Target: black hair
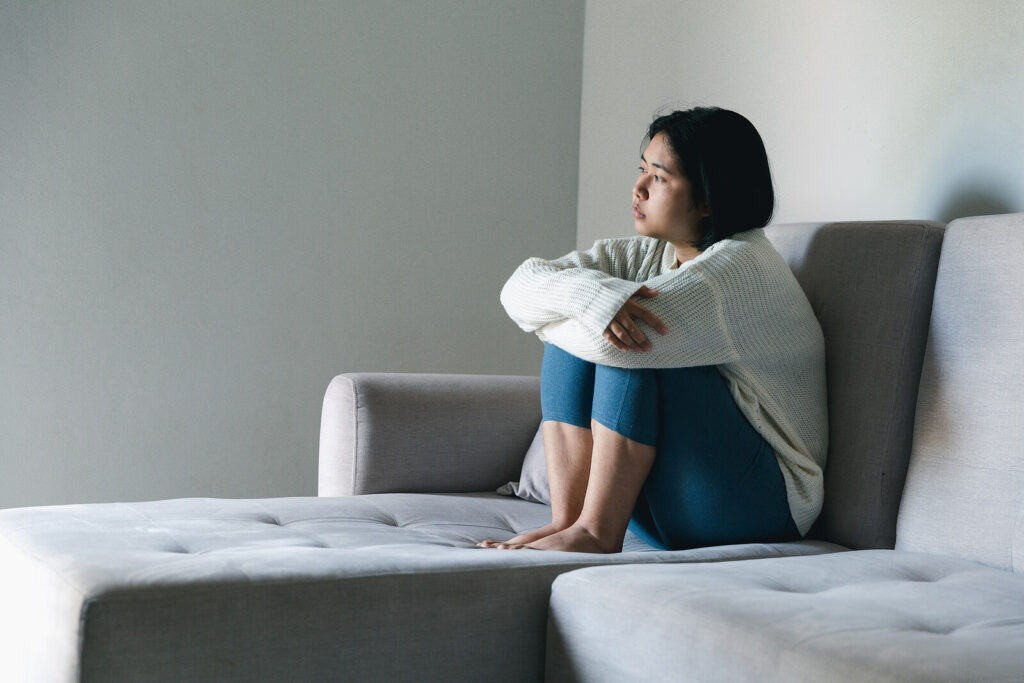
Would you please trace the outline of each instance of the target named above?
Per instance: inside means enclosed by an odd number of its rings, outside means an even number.
[[[665,133],[679,166],[691,184],[693,199],[697,206],[706,209],[709,215],[702,219],[700,241],[694,246],[703,251],[715,243],[743,231],[765,226],[770,220],[774,210],[775,198],[768,160],[762,139],[751,122],[738,113],[715,107],[699,107],[658,117],[650,125],[643,143],[644,148],[658,133]]]

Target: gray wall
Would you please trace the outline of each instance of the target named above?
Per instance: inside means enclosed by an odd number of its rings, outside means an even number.
[[[330,376],[352,370],[536,373],[540,347],[505,319],[496,298],[503,279],[526,255],[555,255],[599,237],[630,233],[629,198],[642,131],[657,109],[716,103],[748,114],[766,138],[779,192],[778,220],[936,218],[1024,209],[1024,2],[1006,1],[684,0],[588,0],[584,0],[484,2],[478,0],[285,2],[179,0],[171,3],[0,0],[0,506],[203,495],[236,496],[314,494],[320,398]]]
[[[629,200],[642,133],[655,111],[704,104],[720,105],[746,114],[762,132],[769,153],[778,190],[777,221],[920,218],[947,221],[957,216],[1024,211],[1024,3],[1019,0],[715,0],[651,0],[624,3],[617,0],[587,0],[581,126],[578,246],[588,246],[598,237],[631,233],[632,225]]]
[[[575,239],[583,2],[380,1],[284,2],[182,0],[158,2],[2,1],[0,13],[0,506],[211,495],[230,497],[314,494],[320,401],[329,379],[341,371],[536,373],[540,346],[506,319],[496,297],[504,279],[526,255],[567,252]]]

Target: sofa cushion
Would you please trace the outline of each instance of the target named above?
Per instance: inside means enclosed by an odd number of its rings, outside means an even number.
[[[504,495],[512,495],[517,496],[527,501],[550,505],[550,491],[546,467],[546,455],[543,438],[543,427],[539,426],[529,448],[526,453],[518,480],[507,483],[497,489],[497,493]]]
[[[1019,261],[1024,249],[1024,214],[958,219],[947,229],[936,287],[930,335],[922,375],[913,452],[899,519],[898,547],[904,550],[934,552],[972,559],[998,567],[1024,571],[1024,403],[1024,272]]]
[[[820,322],[825,338],[829,409],[829,446],[825,474],[824,511],[811,534],[852,548],[893,548],[898,507],[909,457],[917,389],[927,332],[935,276],[943,232],[940,224],[920,221],[772,225],[765,232],[793,270]]]
[[[199,499],[0,510],[0,680],[146,681],[151,680],[285,681],[356,680],[538,680],[543,676],[545,627],[550,583],[561,572],[594,564],[703,561],[822,552],[837,549],[822,543],[735,546],[675,552],[656,551],[629,536],[624,554],[605,556],[533,551],[485,550],[473,545],[484,537],[506,538],[550,521],[550,507],[492,494],[381,494],[353,497],[250,500]]]
[[[1024,670],[1024,577],[962,560],[884,550],[869,550],[812,557],[772,559],[721,564],[590,568],[562,575],[553,583],[549,622],[548,679],[568,681],[675,680],[712,681],[866,681],[1019,681]]]

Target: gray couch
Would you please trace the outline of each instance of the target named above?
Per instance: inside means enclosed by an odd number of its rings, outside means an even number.
[[[1024,251],[1024,214],[959,220],[950,224],[945,235],[917,407],[911,459],[899,509],[895,548],[700,566],[673,566],[589,569],[557,579],[550,606],[548,673],[555,680],[609,681],[663,678],[667,672],[698,681],[1024,681],[1024,311],[1021,255]]]
[[[516,477],[540,419],[537,378],[366,374],[342,375],[331,382],[323,405],[319,498],[248,500],[189,499],[146,503],[64,506],[0,510],[0,680],[180,680],[539,680],[569,678],[724,678],[817,675],[812,656],[806,669],[765,666],[764,657],[801,661],[812,636],[848,631],[877,642],[878,662],[863,675],[884,671],[899,679],[904,660],[883,657],[887,631],[865,634],[839,610],[833,630],[818,627],[833,617],[827,606],[802,611],[785,596],[816,595],[815,572],[856,597],[858,558],[899,556],[892,549],[915,421],[915,409],[943,228],[922,222],[773,225],[768,234],[798,275],[826,335],[831,431],[825,510],[810,539],[795,543],[740,545],[664,553],[628,536],[623,553],[611,556],[476,549],[482,537],[507,537],[549,521],[547,507],[492,492]],[[984,465],[958,468],[921,450],[920,418],[917,449],[899,520],[899,541],[944,557],[921,556],[925,565],[955,561],[991,576],[993,591],[1021,578],[1009,572],[946,557],[958,554],[993,565],[990,557],[961,552],[990,530],[1016,527],[1021,552],[1021,460],[1003,451],[997,482],[1009,486],[971,512],[964,490],[988,492]],[[953,234],[981,232],[955,241],[961,251],[943,259],[971,269],[978,255],[992,255],[984,231],[999,233],[1007,259],[1024,243],[1024,218],[1019,216],[963,222]],[[921,402],[932,429],[928,449],[948,437],[966,448],[971,437],[952,427],[962,409],[943,380],[935,406]],[[643,591],[653,585],[684,587],[692,574],[696,595],[720,594],[721,612],[713,630],[687,629],[709,617],[680,598],[687,591]],[[981,416],[997,422],[1022,400],[967,391],[964,400],[977,411],[981,399],[996,407]],[[754,581],[779,566],[770,601],[741,599],[736,586]],[[1020,389],[1020,333],[1001,353],[1018,362],[995,386]],[[594,616],[576,609],[621,606],[603,593],[614,584],[617,596],[636,595],[635,603]],[[898,603],[866,586],[864,611],[873,613]],[[1007,435],[983,422],[969,427],[1000,445]],[[992,283],[985,290],[1009,310],[1018,300]],[[1000,634],[1013,625],[1001,611],[992,619]],[[925,541],[943,537],[945,520],[958,531],[947,543]],[[968,284],[1010,282],[996,272]],[[797,573],[808,578],[790,591],[783,580]],[[967,291],[961,274],[946,288]],[[940,351],[954,348],[957,336],[943,340]],[[986,327],[1001,321],[984,308]],[[963,609],[985,611],[981,599]],[[982,656],[979,667],[998,658]]]

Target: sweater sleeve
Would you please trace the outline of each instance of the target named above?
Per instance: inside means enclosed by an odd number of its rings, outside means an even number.
[[[660,292],[657,296],[640,302],[665,323],[669,333],[661,335],[644,323],[640,324],[651,343],[651,351],[619,351],[601,336],[605,328],[595,330],[572,319],[554,321],[538,329],[538,336],[580,358],[598,364],[629,368],[664,368],[715,365],[736,361],[738,357],[722,307],[721,295],[713,280],[697,266],[669,272],[642,283]]]
[[[614,316],[642,284],[634,280],[646,255],[648,243],[636,239],[629,238],[598,241],[590,250],[573,252],[556,260],[530,258],[517,269],[502,289],[501,301],[508,314],[519,327],[528,332],[535,332],[548,325],[574,321],[591,333],[599,337]]]

